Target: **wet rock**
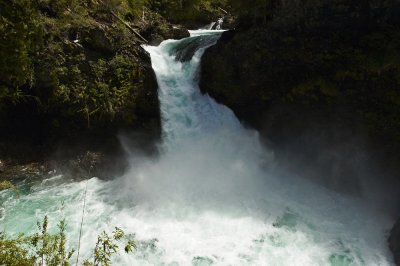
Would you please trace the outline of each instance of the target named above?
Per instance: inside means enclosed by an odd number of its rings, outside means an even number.
[[[78,156],[77,158],[69,160],[66,166],[66,168],[64,168],[64,172],[67,172],[72,175],[73,178],[79,179],[83,179],[88,178],[92,176],[94,171],[102,162],[103,157],[101,153],[91,152],[92,151],[87,151],[87,152],[83,154]]]
[[[56,176],[65,176],[67,179],[80,180],[96,177],[104,179],[110,179],[122,175],[126,169],[128,164],[124,154],[119,150],[96,151],[88,150],[81,150],[80,152],[75,151],[71,154],[66,155],[66,154],[61,155],[53,154],[50,158],[32,162],[28,162],[13,160],[2,161],[2,167],[0,173],[0,181],[10,181],[15,184],[23,180],[30,181],[42,180],[48,178],[52,178]]]
[[[121,157],[111,156],[105,154],[100,152],[87,151],[72,159],[62,162],[58,162],[56,166],[62,174],[76,180],[80,180],[95,177],[106,179],[114,177],[119,175],[123,173],[126,166],[126,162]]]
[[[15,162],[9,161],[11,162],[3,163],[4,166],[0,172],[0,181],[3,180],[9,180],[14,182],[15,181],[27,179],[35,179],[40,178],[45,175],[47,169],[43,167],[43,164],[39,162],[25,163],[27,162]]]
[[[400,219],[398,219],[391,231],[390,234],[389,238],[388,240],[390,249],[392,252],[393,253],[396,265],[400,265]]]
[[[11,182],[7,181],[0,181],[0,191],[9,189],[13,189],[13,188],[15,189],[14,185]],[[0,217],[1,219],[1,215]]]
[[[184,38],[189,37],[189,33],[187,29],[184,27],[180,25],[173,25],[172,28],[172,33],[173,39],[180,39]]]

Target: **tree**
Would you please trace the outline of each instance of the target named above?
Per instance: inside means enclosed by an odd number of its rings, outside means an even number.
[[[17,101],[22,95],[20,89],[22,86],[32,84],[33,72],[30,56],[41,43],[41,30],[38,21],[38,13],[31,0],[13,0],[11,1],[0,1],[0,91],[0,109],[3,100],[8,100],[12,102]]]

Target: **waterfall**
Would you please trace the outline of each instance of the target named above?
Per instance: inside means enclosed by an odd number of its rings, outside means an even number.
[[[206,31],[193,31],[191,37],[181,41],[172,40],[163,42],[159,47],[148,46],[144,47],[151,55],[154,69],[156,74],[159,87],[159,96],[162,120],[163,140],[164,147],[181,150],[186,144],[192,148],[195,144],[200,142],[202,147],[205,145],[214,147],[225,144],[238,156],[247,149],[254,153],[261,152],[262,147],[257,138],[257,132],[245,130],[230,109],[217,103],[207,95],[202,95],[197,83],[199,73],[200,59],[205,49],[216,42],[220,35],[221,31],[212,32]],[[236,138],[247,144],[240,147],[233,145]],[[177,54],[189,60],[181,62],[177,59]]]
[[[390,219],[371,210],[358,199],[343,196],[308,182],[298,177],[288,175],[274,163],[273,153],[262,146],[256,131],[244,128],[229,108],[215,102],[210,96],[201,94],[198,85],[202,52],[217,41],[222,31],[199,30],[191,32],[191,37],[181,40],[166,40],[157,47],[149,46],[143,47],[150,53],[159,88],[163,141],[158,159],[132,157],[132,167],[123,177],[110,181],[102,181],[96,178],[89,179],[86,201],[86,215],[83,228],[81,254],[85,257],[90,256],[97,236],[102,230],[112,230],[114,226],[120,226],[126,233],[134,235],[138,248],[134,256],[122,254],[114,260],[115,265],[328,265],[392,265],[393,261],[386,245],[385,232],[391,225]],[[13,197],[10,192],[0,192],[0,202],[5,209],[0,228],[13,232],[32,232],[38,219],[45,214],[49,214],[51,224],[65,216],[68,223],[69,239],[77,239],[81,212],[76,209],[81,204],[86,181],[78,182],[56,179],[49,179],[32,185],[20,198]]]
[[[210,26],[209,24],[208,30],[212,30],[214,26],[216,23],[217,22],[212,22],[211,24],[210,22]]]

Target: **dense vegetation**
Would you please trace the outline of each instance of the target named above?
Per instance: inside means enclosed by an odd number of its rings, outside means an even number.
[[[49,223],[46,215],[42,223],[37,224],[38,228],[37,232],[31,235],[27,235],[21,234],[14,238],[6,236],[5,233],[0,233],[0,264],[10,266],[30,266],[34,265],[41,266],[70,266],[72,258],[76,250],[68,248],[68,240],[66,234],[66,225],[65,220],[61,220],[57,226],[59,230],[55,233],[49,233]],[[133,240],[126,237],[124,232],[120,228],[116,227],[110,235],[104,231],[100,234],[94,247],[93,258],[89,258],[84,260],[79,261],[79,251],[77,255],[76,265],[93,266],[110,266],[112,257],[119,252],[119,249],[123,249],[127,253],[132,253],[136,246]],[[120,246],[122,242],[123,246]]]
[[[3,142],[12,141],[20,142],[24,140],[40,147],[66,137],[80,137],[83,133],[109,136],[116,133],[118,128],[146,128],[158,135],[159,115],[155,81],[148,56],[139,45],[143,43],[124,23],[125,18],[130,19],[131,23],[140,23],[138,2],[98,1],[31,1],[19,0],[17,1],[1,1],[0,6],[1,23],[0,76],[0,132]],[[161,26],[166,22],[152,14]],[[141,27],[150,27],[142,23]]]

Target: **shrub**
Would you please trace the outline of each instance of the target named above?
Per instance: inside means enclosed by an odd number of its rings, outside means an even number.
[[[67,248],[67,238],[65,233],[66,225],[65,220],[61,220],[58,224],[58,231],[54,234],[48,233],[48,218],[45,216],[42,223],[37,224],[38,231],[31,235],[26,236],[22,233],[16,237],[7,237],[5,233],[0,233],[0,259],[1,265],[14,266],[29,266],[33,265],[42,266],[69,266],[73,254],[76,250]],[[132,253],[136,246],[133,240],[126,238],[125,234],[121,229],[116,227],[110,236],[104,230],[98,237],[94,250],[93,259],[93,263],[87,259],[82,264],[86,266],[110,266],[112,256],[118,253],[120,248],[119,244],[125,239],[127,241],[123,248],[126,253]]]

